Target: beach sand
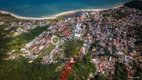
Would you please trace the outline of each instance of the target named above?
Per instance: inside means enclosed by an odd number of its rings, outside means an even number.
[[[40,20],[53,19],[57,18],[57,17],[69,14],[71,14],[75,13],[79,11],[101,11],[111,9],[115,9],[123,6],[125,5],[120,5],[112,8],[98,9],[86,9],[76,10],[64,12],[54,15],[50,16],[46,16],[37,18],[31,17],[25,17],[14,14],[6,11],[0,11],[0,13],[5,14],[9,14],[14,17],[19,19],[30,20]]]

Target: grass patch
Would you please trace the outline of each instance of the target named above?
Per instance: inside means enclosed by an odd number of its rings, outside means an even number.
[[[55,47],[55,45],[51,44],[47,49],[43,50],[41,54],[38,56],[38,58],[42,58],[45,54],[49,54]]]

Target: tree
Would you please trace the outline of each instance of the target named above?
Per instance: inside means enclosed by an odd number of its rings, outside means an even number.
[[[106,78],[102,75],[97,75],[96,78],[96,80],[106,80]]]

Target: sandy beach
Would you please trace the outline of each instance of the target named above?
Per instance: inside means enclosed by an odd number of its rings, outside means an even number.
[[[111,9],[115,9],[123,6],[125,5],[121,5],[114,7],[110,8],[100,9],[86,9],[76,10],[64,12],[54,15],[50,16],[45,16],[37,18],[31,17],[26,17],[14,14],[6,11],[1,11],[0,9],[0,13],[5,14],[9,14],[14,17],[19,19],[30,20],[43,20],[50,19],[54,19],[58,17],[63,15],[77,13],[75,12],[82,11],[99,11]]]

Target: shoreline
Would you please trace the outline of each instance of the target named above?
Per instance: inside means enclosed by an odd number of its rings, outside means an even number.
[[[13,17],[18,18],[16,19],[30,20],[41,20],[54,19],[60,16],[69,14],[73,14],[80,11],[101,11],[111,9],[115,9],[121,7],[125,6],[124,5],[120,5],[115,7],[110,8],[98,9],[86,9],[74,10],[70,11],[62,12],[61,13],[49,16],[45,16],[37,18],[33,17],[27,17],[21,16],[10,12],[4,11],[2,11],[0,10],[1,15],[2,14],[9,14]]]

